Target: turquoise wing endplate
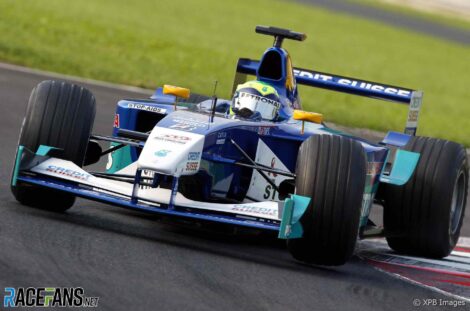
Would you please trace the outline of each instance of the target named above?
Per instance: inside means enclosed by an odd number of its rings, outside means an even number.
[[[389,176],[382,173],[380,177],[380,182],[392,184],[396,185],[401,186],[408,182],[412,175],[418,163],[420,155],[419,153],[412,152],[399,149],[396,153],[394,162]]]
[[[303,229],[301,224],[300,219],[305,212],[310,202],[311,198],[303,196],[297,195],[291,195],[291,197],[286,199],[284,205],[283,213],[280,226],[278,238],[283,239],[288,239],[301,238],[303,234]]]
[[[31,150],[30,150],[22,145],[19,145],[18,148],[16,156],[15,161],[13,172],[11,180],[11,184],[12,186],[16,186],[19,173],[22,168],[22,161],[23,155],[26,151],[28,153],[32,153]],[[54,149],[60,149],[58,148],[45,145],[40,145],[37,150],[35,154],[35,155],[43,157],[47,156],[50,151]]]

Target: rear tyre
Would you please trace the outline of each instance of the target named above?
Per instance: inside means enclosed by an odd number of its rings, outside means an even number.
[[[311,197],[311,201],[305,213],[300,220],[304,231],[303,238],[288,240],[287,246],[294,258],[304,262],[325,265],[342,265],[352,256],[358,235],[360,216],[366,176],[366,159],[364,150],[360,143],[349,138],[340,136],[318,135],[305,140],[299,150],[296,171],[296,194]]]
[[[465,149],[459,144],[445,140],[423,137],[412,137],[404,149],[420,153],[419,162],[412,178],[403,186],[384,185],[384,224],[386,231],[391,235],[387,239],[389,246],[397,252],[433,258],[440,258],[448,256],[457,243],[464,216],[468,187],[468,162]]]
[[[19,144],[35,152],[40,145],[46,145],[64,149],[61,158],[72,161],[82,167],[95,116],[95,99],[91,92],[80,86],[65,82],[51,81],[43,81],[33,89],[27,107],[26,115],[21,128]],[[70,194],[19,182],[11,188],[12,192],[17,200],[25,205],[56,211],[63,211],[71,207],[76,197]]]

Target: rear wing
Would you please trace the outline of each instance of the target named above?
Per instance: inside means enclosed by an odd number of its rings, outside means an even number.
[[[406,126],[404,132],[409,135],[415,135],[417,130],[419,111],[422,103],[423,93],[422,91],[415,90],[363,80],[316,71],[298,68],[293,68],[296,83],[304,85],[335,91],[395,102],[408,105],[409,109]],[[241,58],[238,62],[234,84],[234,88],[239,84],[247,80],[247,75],[256,75],[260,62],[255,60]]]

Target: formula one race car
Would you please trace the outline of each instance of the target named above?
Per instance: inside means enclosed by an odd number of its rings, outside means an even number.
[[[423,92],[419,91],[293,67],[288,52],[281,47],[284,39],[305,40],[304,34],[274,27],[258,26],[256,32],[274,37],[274,46],[267,49],[259,61],[243,58],[238,60],[232,100],[222,100],[214,96],[195,99],[187,89],[167,85],[158,89],[150,99],[118,101],[112,136],[92,134],[95,111],[95,99],[91,92],[81,86],[59,81],[43,81],[33,89],[21,131],[10,188],[17,200],[23,204],[56,211],[64,211],[72,206],[77,196],[127,208],[203,222],[215,222],[277,232],[279,238],[287,240],[287,246],[293,257],[303,262],[327,265],[339,265],[345,263],[353,253],[357,238],[385,236],[391,248],[399,252],[430,257],[445,257],[453,250],[459,235],[466,204],[468,181],[468,165],[465,149],[459,144],[444,140],[415,136]],[[298,84],[400,103],[410,106],[405,133],[389,132],[378,144],[327,128],[320,113],[302,111],[298,93]],[[384,227],[378,227],[368,218],[374,202],[384,205]],[[110,158],[105,172],[85,171],[82,167],[95,163],[104,155]],[[98,141],[110,142],[111,146],[104,151]],[[247,76],[254,76],[256,80],[247,83]]]

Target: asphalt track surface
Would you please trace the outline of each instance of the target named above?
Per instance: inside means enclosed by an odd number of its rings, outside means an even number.
[[[99,310],[360,310],[417,310],[412,304],[413,299],[434,298],[450,299],[441,294],[392,277],[371,267],[356,256],[344,266],[332,268],[309,266],[297,263],[289,255],[282,242],[272,237],[258,236],[252,233],[229,234],[226,228],[196,228],[168,223],[152,216],[79,199],[72,209],[62,214],[48,212],[23,206],[16,202],[9,190],[10,174],[20,126],[31,89],[41,80],[48,79],[45,75],[31,74],[3,68],[0,72],[0,140],[0,293],[6,287],[83,287],[87,296],[99,297]],[[118,99],[143,95],[111,88],[93,85],[85,85],[93,91],[98,102],[95,133],[110,134],[115,103]],[[470,232],[469,221],[466,217],[463,233],[468,236]],[[428,310],[425,306],[419,310]]]
[[[403,14],[397,12],[387,11],[382,9],[350,2],[343,0],[296,0],[296,1],[320,7],[329,10],[376,21],[393,26],[410,30],[430,36],[465,45],[470,45],[470,31],[434,22],[430,20]],[[378,39],[386,40],[386,37]]]

